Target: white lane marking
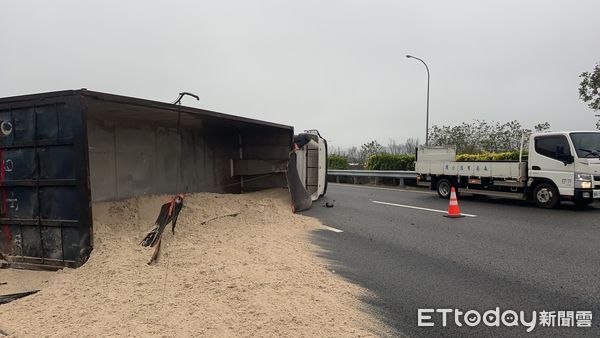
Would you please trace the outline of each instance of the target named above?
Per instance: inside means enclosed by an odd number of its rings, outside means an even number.
[[[324,226],[325,229],[330,231],[338,233],[342,233],[344,231],[342,230],[331,227],[327,226]]]
[[[334,185],[347,187],[358,188],[363,188],[380,190],[384,190],[400,192],[418,193],[425,194],[437,194],[434,192],[422,191],[416,190],[402,189],[390,188],[376,187],[372,186],[356,185],[351,184],[333,183],[330,182],[329,184]]]
[[[372,201],[373,203],[386,205],[393,206],[408,208],[413,209],[428,211],[442,213],[447,213],[447,211],[445,210],[440,210],[427,208],[414,206],[405,205],[393,203],[377,201]],[[470,214],[461,213],[461,215],[468,217],[476,217],[476,215]]]

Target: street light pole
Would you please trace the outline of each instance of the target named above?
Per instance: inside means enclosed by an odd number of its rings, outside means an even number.
[[[429,115],[429,96],[430,78],[430,74],[429,69],[426,63],[421,59],[417,57],[410,55],[406,55],[407,58],[412,58],[418,60],[423,63],[427,71],[427,98],[426,119],[426,137],[425,144],[427,147],[428,143],[428,135]]]

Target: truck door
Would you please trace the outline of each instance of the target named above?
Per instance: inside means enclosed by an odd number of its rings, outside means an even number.
[[[542,136],[536,136],[531,147],[529,158],[529,176],[545,178],[552,180],[559,190],[560,195],[565,195],[572,196],[574,192],[574,165],[570,143],[565,135],[544,135]]]

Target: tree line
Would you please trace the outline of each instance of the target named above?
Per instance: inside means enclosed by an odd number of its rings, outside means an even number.
[[[488,122],[484,120],[475,120],[469,123],[465,122],[455,126],[440,126],[434,125],[429,131],[429,146],[441,146],[452,145],[456,147],[458,153],[477,154],[475,153],[489,152],[494,153],[515,151],[520,149],[522,143],[527,144],[529,137],[533,131],[538,132],[548,131],[551,125],[547,122],[536,124],[533,129],[524,128],[521,123],[515,120],[503,123],[497,122]]]
[[[403,142],[405,143],[400,143],[393,139],[389,139],[387,145],[382,145],[376,140],[370,141],[358,147],[354,146],[349,148],[333,147],[330,148],[330,156],[341,157],[346,159],[349,163],[364,164],[372,154],[390,154],[394,155],[409,154],[415,154],[416,150],[420,143],[418,138],[409,138]]]
[[[429,131],[429,146],[455,146],[458,154],[505,153],[519,151],[521,142],[527,144],[529,137],[533,131],[542,132],[550,129],[550,124],[546,122],[536,124],[532,130],[525,128],[516,120],[503,123],[497,122],[488,122],[484,120],[475,120],[454,126],[442,125],[433,125]],[[377,167],[377,169],[400,165],[404,167],[397,170],[403,170],[407,163],[413,158],[420,143],[419,139],[409,138],[402,144],[391,138],[385,147],[376,140],[372,140],[358,147],[344,148],[334,147],[330,150],[330,169],[345,169],[352,164],[362,167]],[[389,156],[378,156],[372,160],[374,155],[391,155]]]

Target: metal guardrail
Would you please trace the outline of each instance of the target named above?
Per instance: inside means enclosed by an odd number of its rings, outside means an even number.
[[[361,177],[367,177],[390,178],[401,178],[399,179],[411,178],[415,179],[417,177],[417,173],[414,171],[402,171],[380,170],[333,170],[329,169],[327,174],[331,176],[338,176]]]

